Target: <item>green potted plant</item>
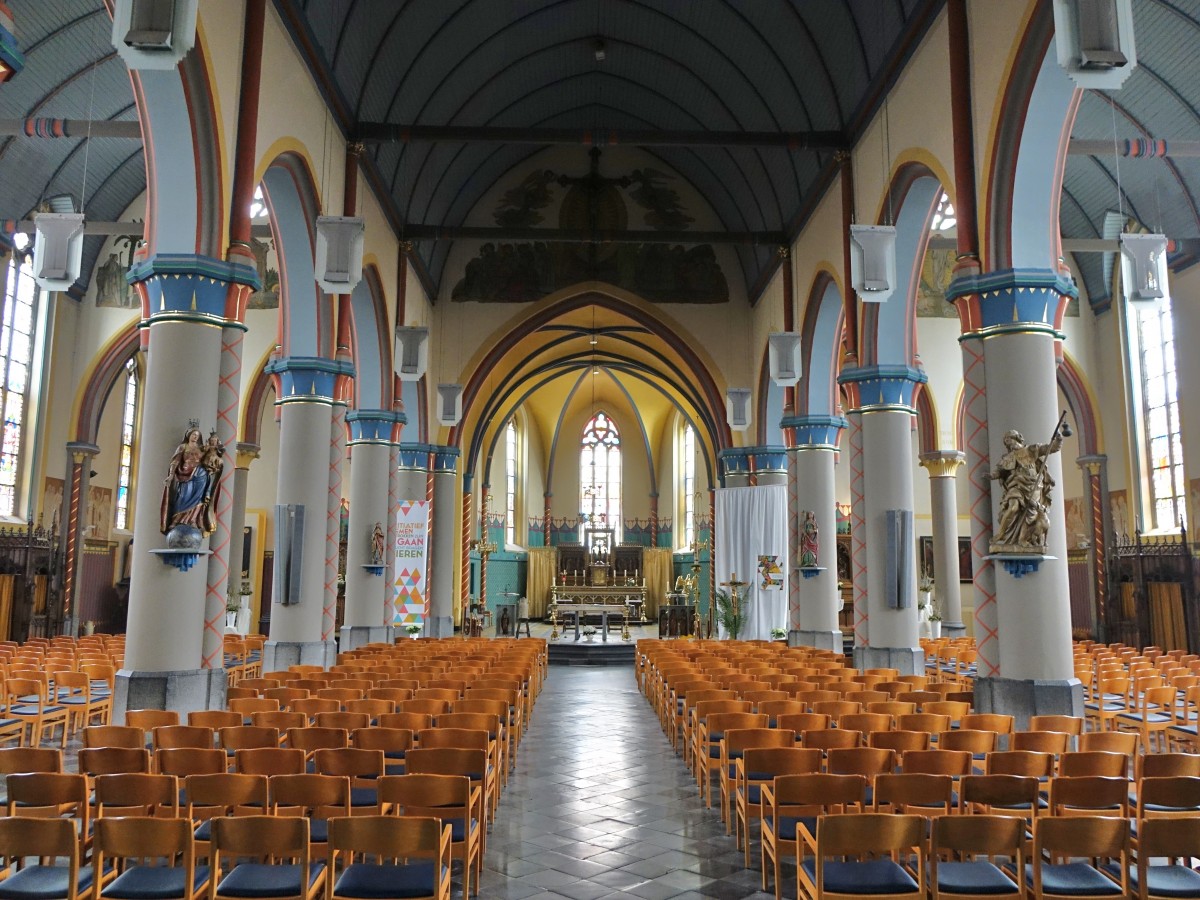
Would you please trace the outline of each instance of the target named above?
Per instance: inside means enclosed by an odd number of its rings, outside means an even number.
[[[780,627],[771,628],[771,637],[775,640],[785,640],[787,636],[787,630]]]
[[[597,630],[593,625],[585,625],[581,630],[587,642],[592,642]]]
[[[928,624],[931,638],[936,639],[940,638],[943,618],[936,605],[931,604],[928,619]]]
[[[719,589],[714,597],[717,607],[717,619],[720,627],[728,638],[737,640],[744,623],[743,606],[745,601],[742,597],[736,616],[733,608],[732,599],[729,593]]]
[[[415,623],[411,623],[405,626],[405,630],[412,639],[416,639],[423,629],[422,625]]]

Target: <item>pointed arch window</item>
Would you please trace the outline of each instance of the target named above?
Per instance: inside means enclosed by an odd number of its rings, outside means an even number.
[[[10,255],[3,301],[2,327],[0,332],[0,402],[4,414],[0,424],[0,515],[11,516],[16,513],[18,487],[21,483],[24,443],[28,413],[27,406],[32,372],[39,293],[32,275],[31,256],[15,252]]]
[[[683,496],[683,546],[689,547],[694,543],[696,535],[695,522],[695,432],[690,424],[686,424],[683,430],[681,444],[681,488]]]
[[[134,453],[134,438],[139,390],[138,374],[136,359],[132,356],[125,365],[125,383],[122,419],[121,446],[118,471],[115,522],[115,528],[124,530],[128,528],[128,515],[132,468]]]
[[[581,526],[585,528],[613,528],[617,540],[621,540],[621,458],[620,435],[615,423],[605,412],[597,412],[589,421],[583,431],[581,442],[580,480],[581,486]]]
[[[512,545],[516,543],[516,506],[517,484],[517,431],[514,423],[510,420],[505,430],[505,496],[506,500],[505,539],[507,544]]]
[[[1144,435],[1143,453],[1149,490],[1149,509],[1153,530],[1169,531],[1178,528],[1185,514],[1186,488],[1176,369],[1176,360],[1171,301],[1169,297],[1159,303],[1146,305],[1136,311],[1137,352],[1141,378],[1142,424]]]

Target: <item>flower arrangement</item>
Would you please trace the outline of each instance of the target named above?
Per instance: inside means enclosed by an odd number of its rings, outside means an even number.
[[[943,618],[936,604],[931,603],[928,618],[929,622],[941,622]]]
[[[422,632],[422,625],[415,623],[411,623],[405,626],[405,630],[411,637],[415,637]]]
[[[773,639],[780,640],[787,637],[787,632],[785,628],[776,627],[771,629],[771,635]]]
[[[921,592],[930,593],[934,591],[935,585],[934,579],[926,572],[923,571],[918,582],[918,591]]]
[[[597,630],[594,626],[590,625],[585,625],[581,630],[582,634],[589,636],[594,635]]]

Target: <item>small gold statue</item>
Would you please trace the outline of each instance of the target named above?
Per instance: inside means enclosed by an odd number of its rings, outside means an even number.
[[[1002,491],[996,525],[990,545],[990,552],[996,554],[1017,553],[1040,554],[1045,552],[1049,523],[1048,514],[1055,482],[1048,470],[1047,458],[1061,449],[1063,437],[1071,434],[1064,412],[1047,444],[1027,444],[1019,431],[1011,430],[1004,435],[1005,453],[990,472],[989,478],[1000,483]]]

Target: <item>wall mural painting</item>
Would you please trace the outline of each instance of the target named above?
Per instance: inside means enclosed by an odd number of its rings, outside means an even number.
[[[1066,524],[1067,544],[1069,549],[1077,549],[1086,546],[1090,539],[1091,530],[1087,518],[1087,509],[1083,497],[1064,499],[1064,512]]]
[[[1134,529],[1130,518],[1126,490],[1111,490],[1109,493],[1110,511],[1114,536],[1119,540],[1127,541],[1132,537]]]
[[[486,242],[466,265],[464,276],[452,289],[452,300],[460,302],[532,302],[569,285],[590,280],[604,281],[655,302],[720,303],[729,301],[728,285],[712,246],[656,243],[624,244],[600,244],[533,241],[506,243]],[[561,198],[556,228],[588,232],[621,231],[629,228],[631,208],[651,230],[687,230],[694,220],[685,209],[671,175],[652,168],[639,168],[619,177],[602,176],[599,171],[600,150],[593,149],[588,173],[577,176],[546,170],[533,171],[501,197],[492,214],[497,226],[511,228],[534,228],[547,222],[546,210]]]
[[[115,238],[105,261],[96,268],[96,307],[131,309],[137,306],[139,302],[135,292],[125,279],[132,262],[134,250],[139,241],[136,237],[127,235]]]
[[[248,309],[276,309],[279,305],[279,290],[280,282],[273,239],[261,240],[252,237],[250,246],[255,258],[257,271],[262,287],[250,295],[248,302]]]
[[[957,260],[955,251],[951,249],[935,249],[927,250],[922,266],[921,276],[917,294],[916,313],[918,317],[958,318],[957,310],[953,304],[946,302],[946,294],[950,283],[954,276],[954,269]],[[1065,315],[1071,317],[1079,317],[1079,299],[1071,299],[1068,304]]]
[[[64,479],[47,476],[44,480],[40,526],[61,534],[61,522],[65,485]]]

